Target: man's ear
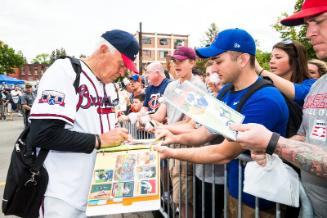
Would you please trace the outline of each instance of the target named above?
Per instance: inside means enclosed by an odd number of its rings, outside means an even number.
[[[99,49],[100,53],[102,54],[108,52],[109,49],[108,46],[107,46],[104,44],[102,44]]]
[[[194,60],[189,59],[189,61],[193,66],[194,67],[196,63],[196,61]]]
[[[250,55],[246,53],[242,53],[242,54],[238,56],[237,60],[239,64],[243,67],[244,67],[249,63],[250,59]]]

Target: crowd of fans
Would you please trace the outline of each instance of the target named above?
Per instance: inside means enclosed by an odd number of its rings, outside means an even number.
[[[242,153],[249,154],[260,164],[265,163],[267,153],[271,154],[275,151],[297,170],[311,202],[316,217],[327,217],[326,148],[320,149],[320,145],[326,146],[326,102],[326,78],[327,66],[323,59],[327,59],[326,38],[327,6],[325,1],[313,0],[306,0],[300,13],[281,21],[286,25],[297,25],[306,23],[308,30],[307,35],[314,47],[317,57],[321,59],[308,60],[306,48],[300,43],[292,40],[286,40],[276,43],[273,47],[268,69],[262,68],[256,59],[256,47],[254,39],[247,31],[240,29],[228,29],[220,32],[210,46],[195,49],[183,46],[177,47],[165,66],[160,62],[156,61],[148,64],[143,74],[133,74],[114,85],[120,101],[116,108],[119,123],[129,122],[135,124],[139,130],[155,133],[158,138],[162,139],[162,146],[156,148],[162,159],[171,158],[161,164],[162,169],[169,175],[172,189],[172,201],[179,206],[181,217],[191,216],[201,217],[203,210],[201,201],[212,202],[212,186],[215,185],[215,205],[205,204],[205,217],[211,217],[212,205],[216,210],[216,217],[220,217],[223,211],[224,199],[223,185],[228,187],[228,212],[231,217],[237,217],[238,187],[238,176],[240,168],[235,158]],[[244,125],[231,127],[239,131],[237,141],[226,140],[217,133],[196,122],[166,101],[166,97],[176,89],[185,89],[185,80],[198,88],[222,101],[245,116]],[[24,93],[16,86],[13,90],[5,89],[1,90],[1,117],[12,119],[12,112],[21,110],[26,124],[34,97],[31,86],[26,85]],[[292,111],[287,103],[291,101],[303,110],[303,121],[297,133],[292,137],[293,141],[289,142],[285,137],[289,137],[287,130]],[[254,196],[241,192],[244,217],[253,217],[255,213],[255,201]],[[261,217],[275,217],[275,203],[261,199],[259,203]],[[219,168],[214,172],[197,165],[193,173],[192,163],[201,164],[227,164],[228,185],[223,183],[223,168]],[[259,89],[248,98],[240,109],[238,105],[251,87],[264,80],[270,80],[274,86],[266,86]],[[285,207],[281,214],[286,217],[298,217],[300,208]],[[208,59],[204,71],[195,68],[196,58]],[[95,149],[109,143],[102,143],[97,137]],[[99,48],[99,52],[110,50],[110,46],[106,45]],[[116,42],[111,37],[104,35],[107,41]],[[120,57],[118,51],[112,50],[113,55]],[[127,138],[126,132],[120,141]],[[92,66],[92,56],[88,60]],[[193,184],[194,173],[197,178]],[[193,196],[195,196],[195,205],[193,205]],[[89,136],[91,141],[95,141],[93,137]],[[187,165],[182,161],[189,161]],[[134,53],[138,51],[137,45]],[[103,74],[97,74],[97,78]]]
[[[208,93],[218,98],[235,109],[233,104],[242,96],[242,92],[259,80],[264,78],[270,80],[276,88],[264,88],[257,96],[253,96],[253,102],[248,102],[240,112],[246,116],[244,123],[260,123],[272,131],[277,132],[283,136],[292,136],[287,134],[288,120],[292,112],[285,100],[291,101],[302,109],[307,95],[316,81],[326,73],[326,62],[316,59],[308,60],[306,48],[300,43],[292,40],[286,40],[276,43],[273,47],[268,69],[263,69],[255,58],[255,45],[249,45],[248,41],[254,40],[245,31],[238,29],[232,29],[221,32],[209,47],[194,50],[187,47],[178,47],[170,57],[170,61],[166,67],[169,71],[165,74],[165,67],[159,62],[150,63],[146,68],[144,75],[132,75],[126,85],[129,89],[129,109],[121,113],[121,121],[129,120],[147,131],[155,132],[159,138],[164,138],[164,143],[169,146],[157,149],[163,158],[169,158],[169,173],[171,181],[173,201],[176,204],[181,203],[179,210],[184,218],[186,213],[193,215],[193,185],[196,186],[196,216],[201,216],[203,196],[199,193],[204,189],[205,202],[211,202],[212,194],[212,185],[215,180],[216,198],[216,213],[218,218],[223,210],[223,169],[217,169],[213,175],[211,170],[196,166],[196,172],[192,171],[190,166],[183,165],[179,171],[180,162],[177,160],[184,160],[196,163],[216,163],[220,164],[230,162],[227,169],[228,173],[228,212],[232,217],[236,216],[238,182],[235,176],[238,171],[233,159],[244,151],[238,143],[224,140],[218,137],[216,133],[211,132],[204,127],[198,124],[165,101],[165,95],[175,88],[183,88],[183,81],[189,81]],[[254,197],[242,192],[242,204],[244,208],[244,213],[248,216],[254,215]],[[274,205],[267,201],[260,201],[261,217],[273,217],[275,212]],[[228,40],[245,37],[247,49],[243,50],[234,47]],[[205,73],[194,67],[196,55],[202,58],[209,58],[205,66]],[[300,208],[284,207],[283,214],[287,217],[298,217]],[[220,90],[225,88],[231,83],[234,87],[227,97],[219,97]],[[310,198],[317,188],[327,189],[324,183],[318,188],[316,183],[314,188],[306,187]],[[205,204],[206,217],[211,217],[211,204]],[[303,141],[302,136],[296,135],[292,138]],[[291,164],[297,171],[300,177],[303,172]],[[192,178],[194,172],[196,176],[195,185]],[[327,201],[323,198],[319,203],[323,204]],[[225,32],[230,37],[223,38]],[[166,75],[175,75],[167,79]],[[204,169],[206,177],[202,179]],[[318,208],[314,201],[314,210]],[[143,100],[143,108],[139,107]],[[244,46],[241,39],[240,47]],[[200,182],[204,179],[205,186]],[[314,214],[324,213],[315,211]],[[180,187],[182,195],[179,197]],[[323,197],[325,191],[321,191]],[[188,199],[185,198],[188,192]]]
[[[137,124],[138,128],[157,133],[160,137],[165,136],[164,143],[172,147],[184,147],[202,146],[221,142],[215,134],[205,139],[201,139],[199,143],[193,143],[197,140],[194,136],[205,138],[203,132],[194,132],[202,128],[190,118],[184,115],[178,110],[165,102],[164,97],[171,90],[180,86],[187,80],[201,88],[209,94],[216,97],[223,86],[234,81],[222,75],[221,60],[213,58],[207,61],[204,72],[194,68],[195,52],[192,48],[184,47],[178,47],[170,58],[169,69],[174,72],[175,77],[166,78],[165,67],[159,62],[148,63],[144,75],[132,75],[124,84],[125,90],[128,94],[123,96],[128,101],[126,110],[119,112],[119,121],[124,122],[129,121]],[[269,78],[273,83],[290,101],[294,101],[301,109],[305,98],[311,87],[319,77],[325,74],[327,65],[324,61],[316,60],[308,60],[305,47],[296,41],[286,40],[277,43],[273,46],[271,58],[269,62],[269,69],[263,69],[255,59],[253,54],[253,72],[261,78]],[[185,204],[188,203],[188,214],[192,214],[193,183],[192,179],[193,171],[186,172],[187,166],[183,164],[182,171],[178,171],[180,162],[175,159],[189,160],[202,163],[204,161],[177,156],[169,162],[169,170],[173,192],[173,200],[177,205],[180,197],[182,201],[181,209],[182,217],[186,217]],[[204,194],[206,202],[211,202],[212,196],[212,185],[215,180],[216,215],[220,216],[223,210],[223,186],[223,168],[218,166],[213,176],[211,169],[207,169],[200,165],[196,165],[196,193],[202,193],[202,180],[205,179]],[[254,214],[254,201],[247,194],[243,193],[243,202],[250,210],[245,210],[247,214]],[[287,120],[282,125],[280,134],[285,135],[285,130],[288,117],[285,109],[286,105],[281,98],[279,105],[285,104],[283,111],[275,120]],[[260,201],[263,211],[262,215],[266,217],[273,216],[274,212],[272,204]],[[196,216],[202,216],[202,194],[196,194]],[[236,206],[237,194],[233,192],[237,186],[229,186],[230,192],[229,205]],[[284,215],[291,216],[298,216],[299,209],[287,207]],[[264,112],[268,117],[272,117],[269,112],[278,114],[275,109],[265,109],[270,104],[264,103]],[[206,217],[210,217],[212,209],[211,204],[205,204]],[[179,178],[180,174],[182,179],[182,196],[179,196]],[[182,137],[189,133],[190,140],[177,140],[178,137]],[[196,152],[199,156],[206,158],[207,153]],[[188,193],[188,199],[185,203],[185,193]],[[216,160],[211,162],[204,163],[221,163]],[[188,180],[188,189],[186,190],[186,180]],[[201,52],[197,51],[197,55],[201,57]],[[254,116],[260,116],[258,110]],[[204,169],[206,177],[202,179]],[[230,210],[232,217],[236,214]],[[265,93],[261,95],[275,95]],[[230,69],[225,71],[230,74]],[[161,168],[165,166],[164,161]],[[260,122],[252,120],[250,122]],[[204,58],[209,56],[202,56]]]
[[[23,116],[24,124],[26,127],[28,124],[28,119],[32,105],[35,99],[36,88],[34,91],[32,85],[28,84],[26,84],[26,85],[22,87],[17,85],[15,86],[4,85],[1,87],[0,98],[0,119],[2,120],[6,120],[10,121],[14,120],[14,114],[17,114],[19,116]]]

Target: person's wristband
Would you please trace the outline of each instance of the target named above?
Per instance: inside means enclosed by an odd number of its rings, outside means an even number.
[[[97,150],[101,149],[101,140],[99,135],[96,135],[97,143],[98,141],[98,146],[96,148]]]
[[[261,70],[260,71],[258,74],[258,76],[262,76],[261,75],[265,69],[264,68]]]
[[[266,149],[266,153],[272,155],[274,152],[276,148],[278,141],[280,137],[280,134],[274,132],[271,137],[267,147]]]

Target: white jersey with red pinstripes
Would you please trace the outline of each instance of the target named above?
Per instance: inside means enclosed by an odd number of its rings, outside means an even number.
[[[99,81],[88,67],[82,62],[82,71],[77,95],[73,86],[76,75],[69,60],[70,59],[59,59],[45,72],[40,82],[36,99],[32,107],[30,119],[58,119],[66,122],[65,128],[74,131],[85,133],[99,134],[110,130],[115,127],[116,121],[116,117],[113,109],[118,100],[113,84],[105,85]],[[82,153],[64,152],[54,151],[50,150],[44,164],[49,174],[49,182],[46,195],[61,199],[78,209],[85,210],[88,192],[92,176],[95,159],[95,150],[90,154]]]

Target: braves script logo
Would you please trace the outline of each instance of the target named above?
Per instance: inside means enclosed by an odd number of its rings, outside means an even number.
[[[44,90],[43,92],[42,90],[41,98],[37,101],[40,103],[48,103],[50,105],[56,105],[56,104],[63,107],[65,106],[65,101],[64,103],[65,98],[65,94],[62,93],[57,91],[51,90]]]
[[[106,97],[96,97],[91,95],[89,91],[87,86],[83,84],[78,89],[79,98],[77,106],[77,111],[80,108],[84,109],[88,109],[92,106],[98,107],[97,111],[98,111],[99,114],[104,114],[113,113],[114,111],[114,107],[118,105],[119,101],[120,100],[116,99],[112,101],[110,97],[104,96]]]

